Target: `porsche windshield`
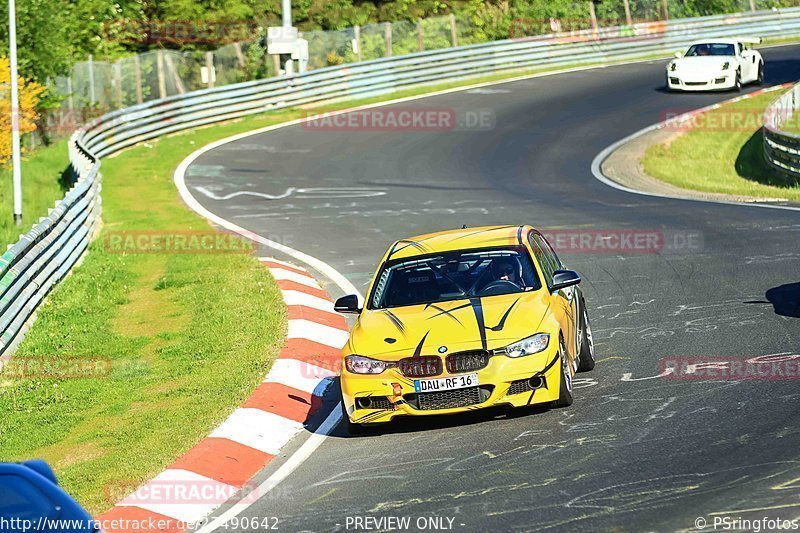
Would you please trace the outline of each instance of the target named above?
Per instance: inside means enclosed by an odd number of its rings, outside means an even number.
[[[733,44],[725,43],[702,43],[693,45],[686,52],[686,57],[711,56],[735,56],[735,47]]]
[[[522,247],[485,250],[446,252],[390,264],[382,270],[370,300],[373,309],[416,305],[474,297],[481,297],[522,292],[539,289],[541,285],[526,250]]]

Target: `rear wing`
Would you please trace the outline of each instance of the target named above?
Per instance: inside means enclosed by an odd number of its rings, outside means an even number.
[[[736,38],[736,40],[744,44],[749,44],[753,45],[757,44],[761,44],[762,40],[760,37],[744,37],[740,38]]]

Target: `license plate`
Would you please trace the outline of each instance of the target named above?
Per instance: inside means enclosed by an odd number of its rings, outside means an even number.
[[[479,382],[477,373],[471,373],[457,376],[431,379],[422,379],[414,381],[415,392],[419,393],[451,390],[478,386]]]

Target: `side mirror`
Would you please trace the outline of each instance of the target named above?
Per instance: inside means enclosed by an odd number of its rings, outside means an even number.
[[[682,57],[682,53],[680,52],[675,52],[674,57],[680,59]]]
[[[358,299],[357,295],[352,294],[341,297],[337,299],[334,305],[334,311],[341,313],[352,313],[356,314],[360,313],[362,309],[359,306]]]
[[[554,291],[579,284],[581,281],[581,277],[577,272],[570,270],[555,270],[551,286],[551,290]]]

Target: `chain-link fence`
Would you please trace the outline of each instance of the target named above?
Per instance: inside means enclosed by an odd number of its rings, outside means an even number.
[[[623,38],[629,24],[644,22],[785,7],[800,5],[800,0],[730,0],[704,3],[681,0],[605,0],[596,4],[587,0],[580,0],[569,4],[559,4],[558,10],[545,3],[533,3],[513,8],[487,5],[475,12],[445,15],[421,20],[378,23],[332,31],[302,31],[299,36],[308,41],[308,70],[430,50],[499,40],[555,37],[572,32],[615,27]],[[251,35],[251,40],[231,43],[211,52],[193,51],[157,50],[109,62],[88,59],[73,65],[68,75],[50,81],[51,90],[63,98],[61,107],[49,113],[42,123],[41,133],[50,136],[66,136],[88,120],[110,110],[199,89],[280,75],[278,57],[266,54],[266,29],[241,24]],[[164,44],[175,46],[178,32],[163,31]],[[33,136],[27,143],[36,143]]]

